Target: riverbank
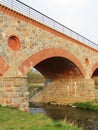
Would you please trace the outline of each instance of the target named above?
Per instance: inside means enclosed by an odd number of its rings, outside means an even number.
[[[7,107],[4,107],[0,106],[0,130],[12,130],[10,129],[17,130],[82,130],[78,128],[72,124],[68,124],[65,120],[61,121],[54,121],[51,119],[47,117],[42,114],[32,114],[23,112],[16,109],[11,108]]]
[[[74,126],[71,124],[67,124],[66,121],[53,121],[52,119],[48,118],[42,114],[34,114],[34,115],[32,114],[23,112],[16,109],[11,108],[7,107],[0,107],[0,130],[12,130],[10,129],[17,130],[66,130],[64,129],[69,130],[69,129],[72,130],[81,130],[75,126]]]

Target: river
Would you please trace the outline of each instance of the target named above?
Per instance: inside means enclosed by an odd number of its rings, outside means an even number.
[[[75,108],[67,106],[50,105],[40,104],[33,104],[32,102],[32,106],[30,103],[30,113],[36,114],[37,113],[42,113],[51,118],[54,120],[64,120],[64,119],[69,122],[72,123],[73,121],[75,125],[76,124],[78,127],[82,127],[83,129],[84,130],[98,130],[98,111],[85,110],[77,108]]]

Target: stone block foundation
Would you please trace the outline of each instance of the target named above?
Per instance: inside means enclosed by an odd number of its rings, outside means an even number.
[[[43,95],[43,102],[46,103],[52,102],[57,104],[64,105],[77,102],[86,102],[91,101],[95,99],[95,88],[94,81],[92,79],[88,79],[74,80],[65,80],[64,79],[60,80],[58,82],[58,80],[53,82],[49,84],[44,88]]]
[[[1,78],[0,81],[0,104],[4,106],[10,106],[16,108],[18,108],[23,111],[28,111],[29,109],[28,97],[29,95],[27,84],[27,79],[24,77],[3,77],[5,78]]]

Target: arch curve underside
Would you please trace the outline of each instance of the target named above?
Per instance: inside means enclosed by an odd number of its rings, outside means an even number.
[[[96,63],[95,64],[92,69],[91,78],[94,80],[95,84],[95,88],[98,88],[98,62]]]
[[[35,54],[30,57],[20,66],[20,70],[23,74],[27,74],[30,70],[30,69],[34,67],[35,68],[41,73],[42,73],[42,76],[43,74],[45,78],[55,79],[61,76],[64,76],[66,78],[81,78],[85,77],[85,72],[79,60],[73,56],[73,55],[62,49],[50,48],[52,49],[46,49]]]
[[[94,64],[91,71],[91,77],[93,77],[98,76],[98,62]]]
[[[83,78],[83,76],[80,70],[79,69],[74,63],[67,59],[63,57],[52,57],[47,59],[43,61],[42,61],[38,64],[33,67],[35,68],[47,79],[55,80],[60,78],[67,79]]]

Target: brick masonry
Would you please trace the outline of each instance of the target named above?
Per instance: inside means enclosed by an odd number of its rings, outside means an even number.
[[[46,103],[55,103],[60,105],[64,105],[76,102],[80,102],[93,101],[95,98],[95,88],[94,81],[92,80],[83,79],[79,80],[73,80],[75,79],[69,80],[62,79],[60,80],[58,82],[58,80],[54,82],[52,82],[46,86],[43,92],[43,102]]]
[[[7,78],[1,78],[0,83],[0,104],[4,106],[11,106],[15,108],[18,108],[23,111],[28,111],[29,109],[28,110],[29,106],[28,99],[29,95],[27,83],[27,81],[26,77],[7,77],[9,78],[5,77]]]
[[[84,80],[89,79],[85,84],[86,85],[78,85],[77,92],[75,96],[74,90],[75,89],[70,86],[69,87],[65,85],[64,78],[62,83],[60,84],[60,80],[57,81],[57,83],[52,84],[46,88],[45,87],[46,92],[44,94],[46,100],[44,101],[46,102],[50,100],[54,100],[63,103],[64,101],[64,104],[67,96],[71,99],[72,96],[77,102],[76,98],[80,100],[83,96],[83,101],[89,99],[94,99],[94,86],[93,82],[91,78],[94,72],[98,67],[98,51],[91,48],[78,41],[77,41],[50,28],[20,14],[1,5],[0,6],[0,74],[1,78],[0,83],[0,104],[13,106],[18,107],[21,109],[28,109],[28,92],[27,87],[26,80],[24,77],[30,70],[31,68],[35,66],[42,61],[51,57],[55,57],[57,56],[69,59],[69,61],[73,62],[81,72],[83,76]],[[69,88],[70,91],[67,95],[67,92]],[[16,44],[14,48],[12,44]],[[12,38],[9,43],[9,39],[11,38],[12,36]],[[19,46],[16,45],[18,43]],[[49,95],[53,94],[53,96]],[[57,87],[58,89],[55,88]],[[63,98],[58,98],[61,97]]]
[[[0,54],[1,58],[0,61],[1,65],[2,59],[6,62],[4,64],[3,62],[3,67],[6,72],[6,74],[4,70],[2,73],[2,68],[0,68],[0,71],[1,75],[9,76],[13,76],[16,72],[15,72],[11,70],[16,70],[19,75],[26,74],[29,72],[31,66],[30,65],[34,66],[43,60],[53,56],[59,56],[67,58],[77,65],[77,66],[82,72],[85,78],[91,78],[92,75],[94,71],[98,66],[98,62],[97,58],[98,56],[98,52],[95,50],[86,46],[83,44],[75,40],[57,32],[43,25],[38,23],[35,21],[21,15],[4,7],[0,6]],[[21,45],[20,49],[16,51],[13,51],[8,45],[8,41],[9,37],[13,36],[13,35],[17,37],[20,41]]]

